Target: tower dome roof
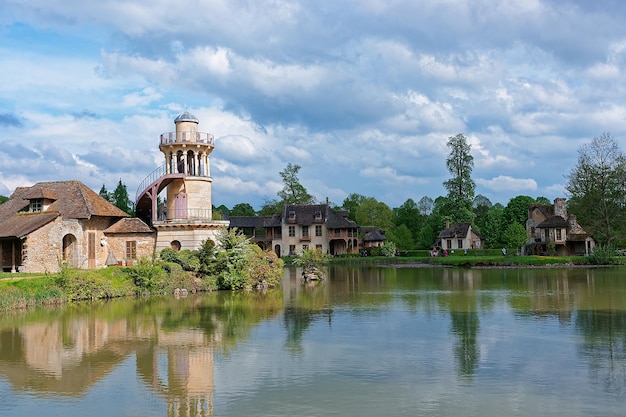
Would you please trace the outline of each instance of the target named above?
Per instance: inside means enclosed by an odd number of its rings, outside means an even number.
[[[184,111],[177,116],[174,121],[175,123],[182,122],[192,122],[199,123],[199,122],[198,118],[189,112],[188,111]]]

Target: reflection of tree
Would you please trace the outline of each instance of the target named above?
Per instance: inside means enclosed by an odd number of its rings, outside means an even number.
[[[480,358],[480,350],[477,342],[477,338],[479,327],[479,319],[478,314],[474,311],[450,311],[451,318],[452,332],[457,338],[454,348],[454,353],[458,368],[459,375],[465,377],[472,377],[478,366]]]
[[[284,323],[287,334],[286,346],[291,353],[300,353],[302,350],[301,342],[304,334],[314,319],[312,311],[308,309],[297,308],[293,307],[286,307],[284,311]]]
[[[581,310],[577,312],[575,322],[577,327],[581,332],[584,338],[579,354],[589,364],[591,376],[602,382],[605,392],[614,394],[621,398],[626,392],[626,313],[621,311],[597,310]]]

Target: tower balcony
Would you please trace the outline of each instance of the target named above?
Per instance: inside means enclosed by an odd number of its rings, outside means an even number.
[[[174,132],[170,132],[164,133],[160,135],[160,146],[170,145],[175,144],[202,144],[210,146],[214,146],[214,136],[211,134],[203,132],[191,131],[178,131]]]

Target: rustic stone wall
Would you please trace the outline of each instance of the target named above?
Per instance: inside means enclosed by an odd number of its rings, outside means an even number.
[[[126,241],[136,241],[136,259],[147,259],[152,260],[155,252],[156,237],[156,233],[125,233],[123,234],[107,234],[107,247],[108,245],[107,256],[109,249],[117,261],[127,261],[126,254]]]

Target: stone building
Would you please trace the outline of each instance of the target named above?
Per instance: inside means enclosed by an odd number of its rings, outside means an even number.
[[[457,223],[451,226],[449,221],[446,221],[446,228],[439,233],[439,237],[434,246],[443,249],[449,250],[468,249],[482,249],[482,237],[472,229],[471,223],[467,222]]]
[[[18,187],[7,202],[0,205],[0,265],[3,271],[38,272],[57,272],[63,262],[73,268],[101,268],[110,263],[135,259],[142,254],[153,256],[155,234],[147,225],[127,219],[128,215],[104,199],[79,181],[40,182],[30,187]]]
[[[357,253],[361,244],[359,237],[359,226],[349,218],[346,212],[334,210],[327,204],[302,205],[292,204],[285,204],[281,213],[267,217],[230,217],[230,228],[235,227],[241,230],[264,249],[273,250],[279,257],[300,254],[305,249],[317,249],[332,256]]]
[[[594,238],[586,232],[578,222],[575,215],[567,213],[566,198],[556,198],[553,205],[533,204],[529,206],[526,228],[530,253],[540,255],[549,254],[552,246],[556,255],[586,255],[591,253],[596,243]]]
[[[212,179],[210,175],[210,155],[214,148],[214,138],[211,134],[198,131],[199,120],[190,112],[183,112],[174,119],[176,131],[161,134],[159,140],[159,149],[164,154],[165,163],[147,176],[138,189],[136,201],[136,215],[157,230],[156,250],[158,254],[163,248],[170,247],[177,249],[198,249],[206,239],[215,240],[220,229],[228,227],[228,221],[217,221],[212,219]],[[159,207],[159,200],[163,202]],[[164,196],[159,198],[163,191]]]

